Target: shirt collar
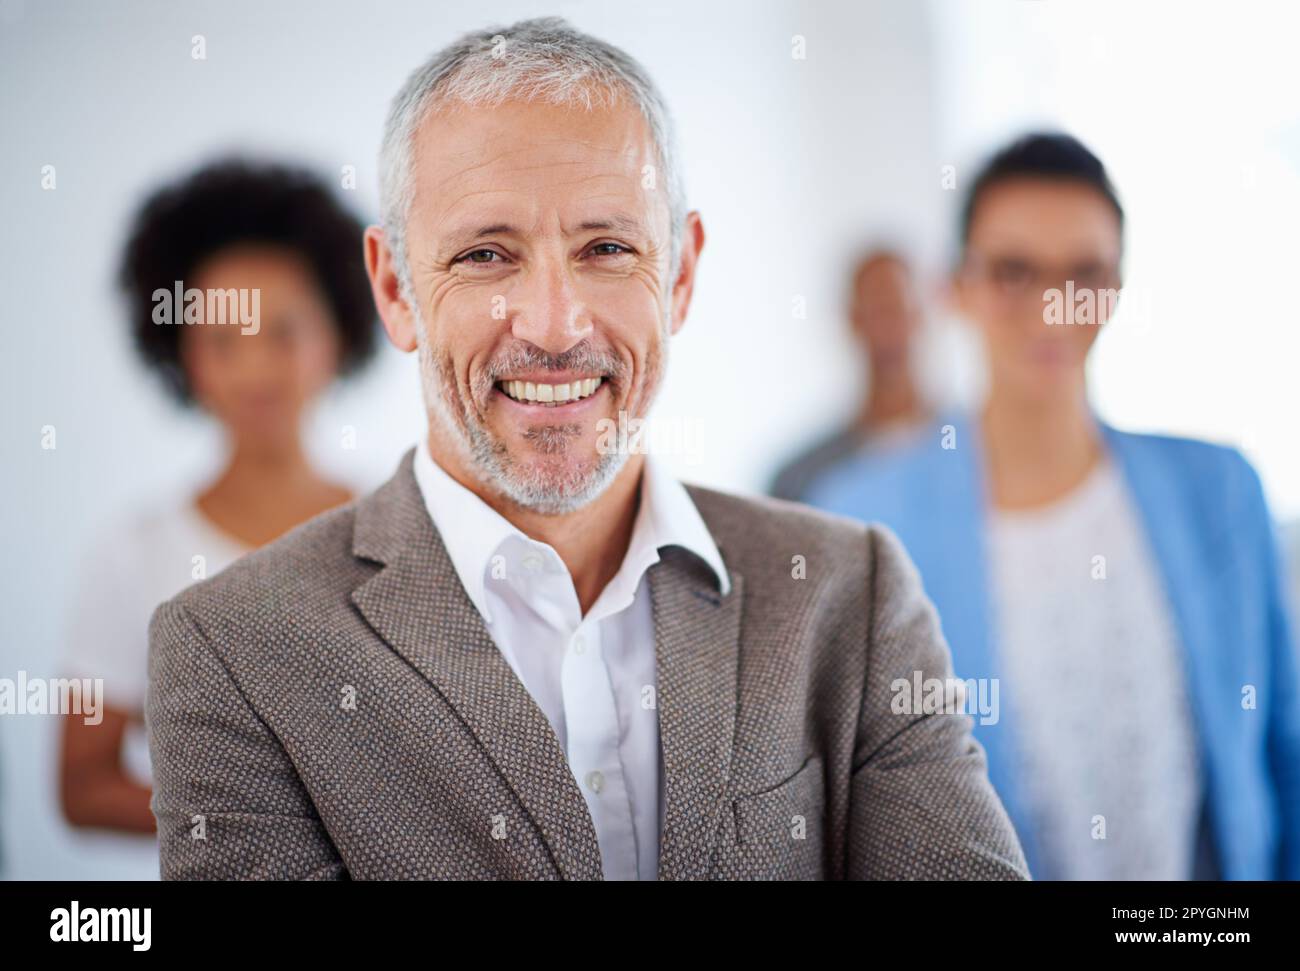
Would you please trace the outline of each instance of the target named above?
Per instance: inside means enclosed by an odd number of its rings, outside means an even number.
[[[718,583],[720,593],[725,597],[730,591],[731,585],[727,569],[717,546],[704,520],[684,485],[672,475],[666,466],[652,455],[646,454],[643,467],[641,506],[638,512],[638,520],[644,516],[648,521],[648,534],[655,550],[668,546],[679,546],[696,555],[710,567]]]
[[[415,448],[414,473],[427,510],[442,539],[459,579],[475,607],[488,623],[492,622],[487,600],[486,580],[494,557],[512,538],[545,550],[549,547],[526,536],[473,492],[458,482],[432,459],[423,440]],[[659,560],[659,550],[667,546],[680,546],[702,559],[712,569],[723,597],[729,593],[731,584],[723,559],[703,519],[685,487],[652,455],[644,456],[640,504],[626,556],[617,574],[594,606],[630,603],[643,572]]]

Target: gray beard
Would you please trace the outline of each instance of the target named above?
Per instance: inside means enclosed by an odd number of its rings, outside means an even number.
[[[516,463],[506,446],[471,409],[461,407],[454,370],[449,359],[434,353],[418,306],[411,302],[416,321],[419,368],[429,420],[450,431],[464,461],[478,480],[511,503],[542,515],[561,515],[580,509],[602,495],[623,468],[629,456],[624,450],[597,451],[595,465],[589,468],[568,466],[562,475],[553,470]],[[551,364],[555,369],[570,368],[611,373],[620,384],[627,379],[622,362],[580,347],[559,355],[547,355],[543,352],[511,354],[489,368],[490,373],[476,377],[472,393],[475,400],[484,400],[500,377],[521,366]],[[541,455],[562,455],[582,433],[582,426],[575,423],[563,425],[542,425],[525,432],[525,440]],[[651,399],[658,385],[668,347],[668,315],[666,311],[658,363],[646,375]]]
[[[506,446],[481,423],[470,421],[465,424],[465,441],[473,467],[483,481],[507,499],[519,506],[544,515],[561,515],[582,508],[602,494],[624,466],[628,456],[618,450],[597,454],[595,466],[587,470],[570,466],[563,477],[545,469],[515,463]],[[524,437],[539,453],[560,455],[566,451],[570,442],[582,433],[578,425],[544,426],[527,431]]]

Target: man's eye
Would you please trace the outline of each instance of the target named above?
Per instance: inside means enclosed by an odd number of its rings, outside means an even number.
[[[496,259],[500,258],[500,254],[495,251],[487,249],[479,249],[466,254],[458,259],[457,262],[466,262],[480,264],[487,264],[492,262]]]
[[[630,252],[627,248],[618,244],[609,242],[595,244],[590,251],[595,255],[618,255],[624,253]]]

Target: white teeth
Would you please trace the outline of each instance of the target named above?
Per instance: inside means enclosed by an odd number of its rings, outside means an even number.
[[[554,385],[533,383],[517,380],[507,380],[500,383],[501,390],[510,397],[521,401],[554,405],[582,399],[594,393],[603,382],[603,378],[596,377],[576,380],[570,383]]]

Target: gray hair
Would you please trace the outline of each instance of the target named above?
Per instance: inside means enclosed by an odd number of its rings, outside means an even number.
[[[670,280],[676,276],[686,209],[684,182],[677,163],[673,123],[664,99],[642,66],[620,49],[574,29],[562,18],[548,16],[467,34],[435,54],[411,74],[390,105],[379,158],[381,211],[384,231],[407,300],[412,298],[406,248],[406,224],[414,195],[413,144],[418,127],[436,103],[454,101],[469,105],[497,105],[511,98],[590,109],[614,104],[624,94],[640,111],[649,128],[657,156],[661,183],[667,192],[671,231]]]

